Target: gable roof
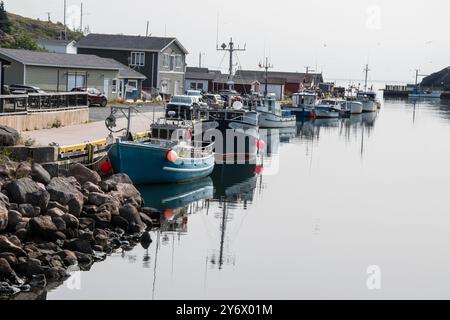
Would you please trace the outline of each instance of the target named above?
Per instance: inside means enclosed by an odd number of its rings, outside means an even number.
[[[72,43],[76,43],[75,42],[74,40],[61,40],[51,39],[47,39],[37,38],[39,39],[35,39],[35,41],[38,45],[43,46],[47,45],[51,45],[66,46]]]
[[[126,35],[114,34],[103,34],[91,33],[81,39],[76,45],[79,48],[113,49],[120,50],[132,50],[153,51],[160,52],[167,48],[170,45],[175,42],[186,55],[188,52],[175,37],[153,37]]]
[[[120,70],[117,64],[112,62],[114,60],[102,58],[94,55],[74,54],[41,52],[19,49],[12,49],[0,48],[0,56],[3,56],[10,60],[13,60],[25,65],[68,68],[94,69],[103,70]]]
[[[243,78],[238,76],[234,76],[233,79],[234,84],[245,85],[252,85],[256,83],[260,84],[260,82],[259,81],[255,79]],[[212,81],[215,83],[221,83],[219,84],[226,83],[224,84],[228,83],[228,74],[219,74],[221,75],[216,75],[215,79]]]
[[[318,78],[321,83],[322,81],[322,74],[318,73],[305,73],[287,72],[269,71],[268,74],[269,78],[278,79],[284,79],[288,83],[302,83],[305,79],[307,83],[311,83],[313,80]],[[248,78],[255,78],[261,81],[265,81],[265,71],[243,70],[237,70],[236,75]]]
[[[119,78],[136,79],[147,79],[147,77],[146,76],[131,68],[113,59],[109,58],[105,60],[110,60],[112,65],[116,65],[119,69]]]
[[[200,80],[214,80],[217,76],[221,74],[221,72],[220,71],[212,70],[207,69],[209,68],[190,67],[186,67],[185,79]]]

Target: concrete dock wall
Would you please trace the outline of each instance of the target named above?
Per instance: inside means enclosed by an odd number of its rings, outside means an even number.
[[[0,114],[0,125],[4,125],[18,130],[19,132],[35,130],[51,128],[57,126],[67,126],[87,123],[89,120],[89,109],[87,108],[52,111],[38,112],[15,114]]]

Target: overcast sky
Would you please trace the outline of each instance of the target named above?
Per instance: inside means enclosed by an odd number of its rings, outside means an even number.
[[[417,0],[403,1],[381,0],[345,0],[341,1],[325,0],[316,1],[282,0],[232,0],[226,1],[204,0],[166,0],[162,1],[142,0],[83,0],[85,24],[89,25],[91,32],[117,34],[145,35],[147,19],[150,23],[150,33],[155,36],[175,36],[189,50],[188,65],[198,66],[199,52],[203,53],[205,66],[212,68],[227,68],[227,59],[223,59],[223,53],[216,51],[217,20],[219,23],[219,43],[226,42],[232,36],[236,43],[247,47],[247,51],[239,54],[239,62],[243,69],[257,69],[260,62],[266,54],[277,71],[304,71],[306,65],[323,72],[326,80],[363,78],[363,67],[368,61],[371,69],[370,80],[394,80],[414,82],[414,69],[420,68],[423,73],[431,73],[450,65],[450,21],[448,17],[450,2],[445,0]],[[5,0],[6,10],[19,14],[47,20],[47,12],[51,12],[52,21],[63,21],[63,0]],[[79,14],[80,0],[68,0],[68,26],[79,26]]]

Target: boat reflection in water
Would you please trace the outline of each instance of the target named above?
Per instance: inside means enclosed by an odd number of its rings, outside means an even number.
[[[236,260],[235,256],[232,252],[230,242],[232,242],[227,232],[229,229],[233,229],[234,238],[242,225],[247,213],[238,217],[234,216],[236,209],[247,210],[249,204],[251,204],[254,198],[259,176],[262,171],[262,167],[255,164],[243,164],[241,165],[217,165],[212,174],[212,178],[214,182],[214,197],[209,201],[210,205],[209,210],[213,212],[214,216],[220,223],[219,228],[220,236],[216,248],[208,250],[207,261],[212,269],[216,268],[220,270],[226,265],[234,265]]]
[[[212,178],[208,177],[203,179],[187,183],[175,184],[153,185],[141,186],[139,189],[145,202],[145,206],[155,209],[162,213],[161,218],[161,231],[187,232],[187,223],[188,215],[195,213],[205,207],[205,200],[212,198],[213,194],[213,183]]]

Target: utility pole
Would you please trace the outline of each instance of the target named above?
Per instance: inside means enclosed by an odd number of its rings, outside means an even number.
[[[202,66],[202,54],[200,51],[199,56],[199,68],[203,67]]]
[[[265,86],[264,97],[267,97],[268,93],[268,70],[273,68],[274,66],[270,64],[268,59],[266,56],[265,63],[266,64],[262,65],[260,63],[260,68],[264,68],[265,72]]]
[[[46,12],[48,18],[48,22],[51,22],[51,12]]]
[[[64,0],[64,20],[63,18],[64,24],[64,40],[67,40],[67,32],[66,17],[66,9],[67,5],[66,0]]]
[[[222,44],[220,48],[216,48],[217,51],[227,51],[229,54],[229,70],[228,81],[229,89],[232,90],[233,88],[233,54],[236,52],[246,51],[246,46],[242,49],[238,46],[236,49],[232,37],[229,42],[228,46],[224,43]]]
[[[83,4],[81,1],[80,8],[80,32],[83,32]]]
[[[149,21],[147,21],[146,32],[146,37],[148,37],[149,33]]]

